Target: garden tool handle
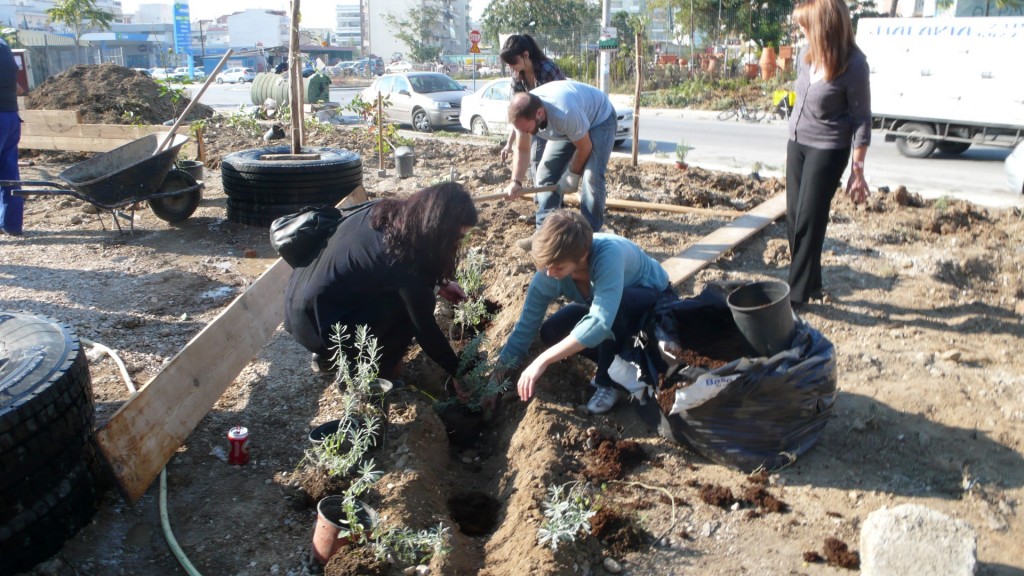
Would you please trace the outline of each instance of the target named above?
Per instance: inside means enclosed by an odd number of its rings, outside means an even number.
[[[557,186],[551,185],[552,186],[529,187],[521,189],[520,193],[526,195],[534,194],[544,192],[553,192],[557,191]],[[474,202],[508,198],[507,193],[502,192],[473,197]]]
[[[154,152],[154,155],[159,154],[168,144],[172,140],[175,133],[185,118],[199,100],[203,94],[232,55],[234,51],[229,48],[212,72],[206,79],[200,90],[190,101],[188,105],[172,126],[170,130]]]

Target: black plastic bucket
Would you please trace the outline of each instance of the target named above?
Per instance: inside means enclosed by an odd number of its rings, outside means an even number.
[[[727,302],[738,328],[751,347],[761,355],[770,357],[790,347],[795,329],[794,318],[789,298],[790,288],[787,283],[780,281],[759,281],[742,286],[728,295]]]
[[[404,178],[413,176],[413,168],[415,159],[415,155],[413,149],[407,146],[400,146],[395,149],[394,153],[396,164],[396,169],[399,178]]]

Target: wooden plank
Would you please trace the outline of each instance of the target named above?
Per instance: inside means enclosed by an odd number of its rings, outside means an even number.
[[[786,198],[784,192],[767,200],[725,226],[714,231],[696,242],[677,255],[662,262],[662,266],[668,272],[671,283],[676,286],[687,279],[712,261],[718,258],[737,245],[755,234],[785,214],[786,208]]]
[[[31,124],[26,122],[23,126],[22,136],[19,145],[20,149],[77,151],[82,152],[106,152],[152,133],[163,133],[168,131],[168,127],[160,125],[143,125],[139,126],[123,125],[77,125],[59,128],[39,123]],[[188,141],[183,148],[182,154],[189,157],[198,157],[198,146],[194,137],[190,136]]]
[[[139,500],[165,465],[240,372],[261,349],[283,320],[283,293],[293,268],[280,259],[195,337],[148,383],[129,399],[95,434],[97,443],[123,494],[132,504]]]
[[[81,124],[81,113],[77,110],[36,110],[32,109],[28,110],[23,109],[19,109],[19,115],[25,124],[39,123],[42,124],[57,123],[70,125]]]

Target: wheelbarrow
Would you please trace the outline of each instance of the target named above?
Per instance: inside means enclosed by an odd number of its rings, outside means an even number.
[[[192,215],[201,201],[203,184],[189,174],[174,167],[175,158],[189,137],[176,134],[161,151],[156,151],[167,134],[151,134],[69,167],[57,176],[64,182],[7,180],[0,182],[0,186],[9,187],[14,195],[70,195],[102,209],[111,211],[113,220],[119,231],[123,231],[118,220],[119,216],[130,221],[134,231],[134,213],[139,203],[146,201],[157,217],[171,223],[183,222]],[[127,207],[131,215],[123,214],[119,209]]]

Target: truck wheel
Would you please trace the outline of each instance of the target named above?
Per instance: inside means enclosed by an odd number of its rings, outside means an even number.
[[[87,524],[97,508],[99,480],[97,460],[92,440],[94,413],[92,390],[87,361],[78,339],[69,327],[50,318],[15,312],[0,312],[0,555],[4,560],[0,573],[24,571],[58,551],[65,540]]]
[[[910,122],[902,125],[898,128],[898,132],[906,135],[897,137],[896,143],[899,151],[903,156],[914,158],[925,158],[931,155],[936,148],[936,141],[926,138],[929,136],[934,136],[935,132],[932,126],[927,124]]]
[[[960,154],[966,151],[970,148],[971,144],[962,142],[937,142],[937,151],[948,154]]]

